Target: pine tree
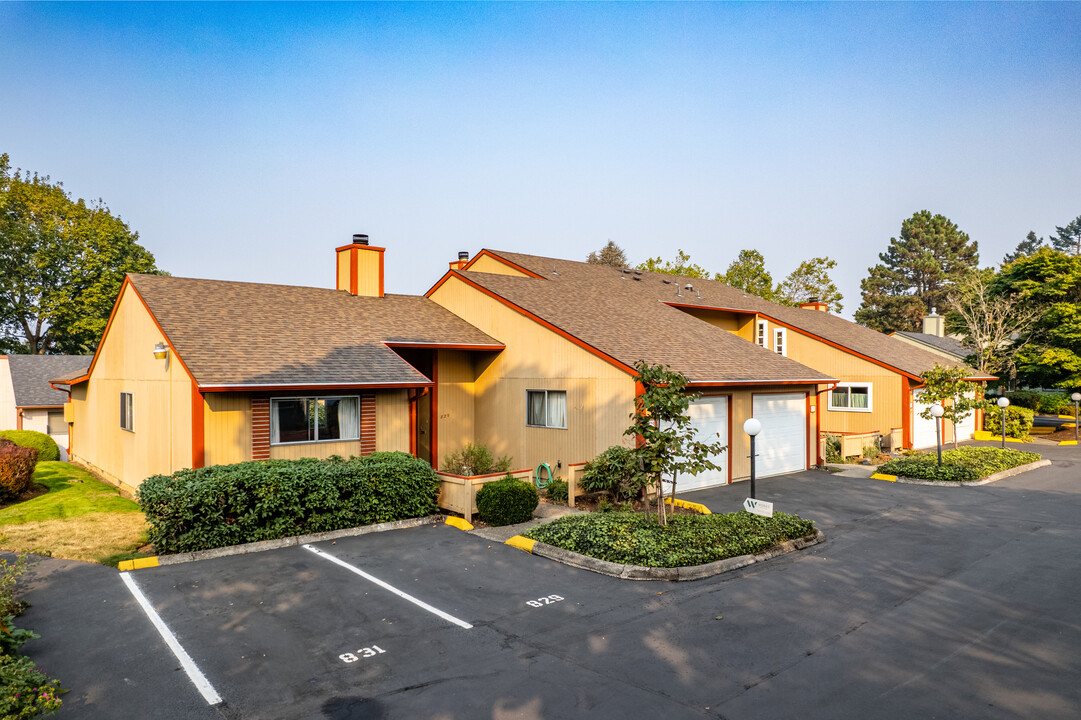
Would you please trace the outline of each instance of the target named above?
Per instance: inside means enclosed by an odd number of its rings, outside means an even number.
[[[1081,215],[1063,227],[1056,226],[1057,235],[1051,236],[1051,241],[1055,249],[1070,255],[1077,256],[1081,256]]]
[[[868,327],[884,332],[918,329],[921,317],[934,307],[947,308],[947,295],[952,285],[965,277],[978,266],[978,245],[946,217],[923,209],[902,223],[900,238],[891,238],[886,252],[878,254],[882,263],[869,269],[869,276],[861,282],[862,304],[854,316],[856,321]]]
[[[1037,237],[1034,231],[1030,231],[1024,240],[1017,245],[1014,252],[1006,255],[1003,260],[1003,264],[1009,264],[1023,257],[1029,257],[1039,250],[1044,244],[1044,239]]]
[[[598,252],[596,251],[590,252],[587,258],[587,262],[591,264],[596,264],[607,265],[619,268],[624,268],[628,267],[628,261],[625,252],[614,241],[609,240],[605,246]]]

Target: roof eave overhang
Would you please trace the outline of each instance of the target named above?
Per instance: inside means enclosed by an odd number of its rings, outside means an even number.
[[[342,389],[355,390],[363,390],[410,389],[430,387],[435,384],[430,381],[409,381],[411,382],[357,383],[330,382],[326,383],[281,383],[275,384],[257,383],[211,384],[197,386],[198,390],[203,393],[226,392],[254,392],[289,391]]]
[[[450,349],[461,350],[494,351],[501,351],[507,348],[502,343],[488,344],[450,343],[426,342],[398,341],[384,341],[383,343],[386,347],[393,348],[397,347],[408,348]]]
[[[732,386],[760,386],[783,385],[812,385],[836,383],[840,381],[833,378],[817,378],[815,379],[787,379],[783,380],[777,379],[755,380],[724,380],[692,381],[687,384],[688,387],[709,387]]]

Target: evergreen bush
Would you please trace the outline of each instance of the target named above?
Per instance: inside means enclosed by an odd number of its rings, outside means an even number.
[[[614,498],[634,498],[644,486],[645,478],[638,473],[634,451],[619,444],[608,448],[584,466],[581,482],[582,489],[588,492],[607,492]]]
[[[1006,437],[1021,439],[1027,438],[1032,427],[1035,413],[1030,409],[1011,405],[1006,408]],[[984,412],[984,429],[996,435],[1001,435],[1001,409],[996,406],[988,407]]]
[[[158,475],[146,479],[139,488],[138,501],[150,524],[149,539],[160,553],[185,552],[424,516],[435,513],[439,482],[429,464],[404,452],[379,452],[365,457],[261,461],[183,470],[168,476]]]
[[[445,456],[442,467],[442,471],[451,474],[467,476],[485,475],[494,472],[506,472],[510,470],[512,461],[510,456],[503,456],[496,460],[486,446],[487,445],[468,443],[464,447]]]
[[[518,480],[509,474],[497,481],[484,484],[477,492],[476,500],[479,516],[487,523],[494,526],[500,526],[520,523],[530,520],[539,500],[536,489],[532,483]]]
[[[0,439],[7,439],[22,447],[34,448],[38,451],[37,460],[42,462],[59,460],[60,455],[57,443],[47,434],[35,431],[25,430],[8,430],[0,432]]]

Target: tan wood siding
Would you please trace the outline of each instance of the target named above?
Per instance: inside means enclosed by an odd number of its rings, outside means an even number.
[[[527,274],[513,268],[496,259],[486,255],[477,257],[468,270],[472,271],[486,273],[508,275],[522,277],[530,277]]]
[[[357,295],[362,296],[380,297],[380,282],[382,269],[383,253],[377,250],[365,249],[355,249],[357,256]]]
[[[350,250],[337,251],[336,268],[336,288],[348,292],[350,289]]]
[[[294,459],[308,458],[323,459],[333,455],[338,455],[344,458],[348,458],[352,456],[360,456],[361,452],[360,440],[352,441],[301,443],[282,445],[271,445],[270,454],[271,459]]]
[[[92,378],[87,381],[84,400],[76,393],[75,459],[90,465],[107,479],[131,492],[149,475],[166,474],[191,466],[192,454],[191,396],[192,386],[189,376],[172,353],[164,361],[153,357],[154,344],[166,340],[132,288],[127,285],[119,302],[108,334],[99,350]],[[120,428],[119,408],[121,391],[133,393],[133,433]]]
[[[408,390],[395,390],[375,393],[376,413],[376,451],[396,451],[409,452],[410,446],[410,434]]]
[[[463,351],[439,350],[437,359],[438,395],[438,458],[432,458],[440,466],[447,455],[474,441],[475,429],[475,371],[472,353]]]
[[[249,395],[240,393],[208,393],[204,395],[205,407],[205,459],[207,465],[231,464],[251,460],[252,403]]]
[[[633,408],[634,386],[632,377],[611,364],[453,277],[432,294],[432,299],[506,345],[502,352],[477,355],[474,361],[474,438],[497,455],[511,455],[516,468],[549,462],[555,470],[557,462],[563,462],[563,475],[567,464],[588,460],[607,447],[626,442],[622,434],[629,424],[629,415]],[[567,429],[537,428],[526,426],[526,390],[562,390],[567,392]],[[440,436],[440,453],[444,455],[447,447]],[[445,403],[440,397],[440,414]]]

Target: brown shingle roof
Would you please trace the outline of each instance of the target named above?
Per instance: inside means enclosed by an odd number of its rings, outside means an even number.
[[[499,347],[498,342],[430,300],[420,296],[388,295],[382,298],[357,297],[340,290],[145,275],[128,276],[200,387],[300,385],[372,385],[428,383],[428,379],[399,357],[386,343]]]
[[[825,340],[899,370],[914,377],[938,364],[951,365],[942,356],[929,352],[829,313],[780,305],[768,301],[718,281],[681,278],[683,284],[693,283],[694,292],[682,291],[682,297],[677,297],[672,275],[644,272],[637,276],[642,280],[620,280],[621,271],[613,267],[509,252],[488,250],[491,254],[503,257],[560,284],[571,283],[576,286],[575,293],[581,293],[580,288],[599,283],[625,283],[638,295],[662,302],[694,307],[722,309],[757,313]],[[981,376],[975,370],[972,377]]]
[[[543,269],[531,263],[531,269],[557,281],[464,271],[462,277],[498,295],[625,365],[632,366],[638,360],[665,364],[683,373],[695,384],[765,383],[787,381],[826,382],[833,379],[820,372],[741,339],[723,330],[666,305],[650,294],[641,292],[640,281],[620,280],[619,272],[595,273],[592,266],[562,261],[546,261]],[[560,275],[551,275],[554,263]]]

